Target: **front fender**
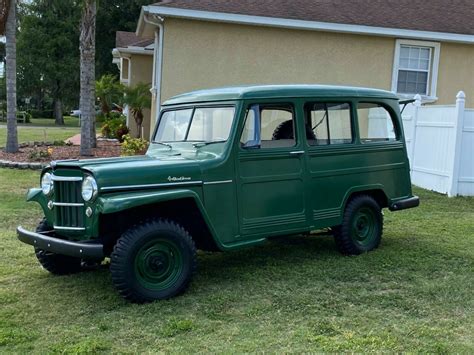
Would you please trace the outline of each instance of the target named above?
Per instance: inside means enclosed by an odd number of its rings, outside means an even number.
[[[203,204],[198,194],[191,190],[186,190],[161,191],[141,192],[118,193],[104,196],[99,198],[97,204],[97,211],[103,214],[110,214],[141,206],[162,202],[187,198],[192,198],[198,207],[203,218],[209,229],[214,240],[218,246],[223,247],[218,238],[214,228],[210,220]]]
[[[49,225],[53,225],[53,211],[47,208],[48,199],[42,192],[41,188],[32,188],[27,191],[26,201],[29,202],[33,201],[38,203],[40,205],[47,220]]]
[[[193,198],[201,209],[203,207],[198,194],[190,190],[175,190],[171,191],[164,191],[142,192],[119,193],[105,196],[98,199],[97,208],[98,211],[103,214],[110,214],[137,207],[154,203],[186,198]]]

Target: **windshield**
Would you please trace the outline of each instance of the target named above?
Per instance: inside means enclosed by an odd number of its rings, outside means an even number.
[[[165,111],[162,115],[154,139],[155,142],[181,142],[185,141],[194,142],[222,142],[228,139],[234,117],[235,107],[197,107],[195,108]]]

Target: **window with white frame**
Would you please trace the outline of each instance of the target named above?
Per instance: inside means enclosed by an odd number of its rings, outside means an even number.
[[[392,91],[404,96],[412,96],[419,93],[422,97],[436,99],[436,91],[438,71],[440,44],[432,42],[405,40],[397,40],[396,43],[392,84]]]

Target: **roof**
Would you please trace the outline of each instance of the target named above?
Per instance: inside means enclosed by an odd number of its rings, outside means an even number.
[[[244,86],[226,87],[195,91],[175,96],[166,101],[163,105],[171,105],[195,102],[228,101],[246,99],[281,98],[306,97],[357,97],[380,98],[399,100],[394,93],[383,90],[366,88],[342,86],[320,85],[261,85],[259,86]]]
[[[357,25],[424,31],[474,35],[473,19],[474,15],[474,0],[455,0],[451,1],[441,0],[314,0],[209,0],[166,0],[155,3],[156,6],[182,9],[267,17]]]
[[[139,37],[133,32],[120,31],[116,31],[116,39],[115,44],[116,48],[125,48],[130,46],[137,47],[145,47],[153,43],[155,39],[151,38],[143,38]]]

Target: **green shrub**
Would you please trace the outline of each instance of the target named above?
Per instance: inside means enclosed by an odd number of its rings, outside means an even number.
[[[129,129],[126,125],[125,117],[122,115],[118,115],[118,117],[114,117],[110,118],[106,116],[106,118],[101,128],[101,133],[103,137],[108,138],[115,138],[122,142],[123,142],[123,136],[129,133]]]
[[[54,114],[53,110],[44,110],[30,109],[29,112],[30,113],[32,118],[49,118],[53,119],[54,118]]]
[[[122,151],[122,155],[126,156],[137,155],[141,155],[145,154],[149,144],[149,142],[144,139],[140,138],[131,138],[129,134],[127,134],[123,136],[124,140],[121,146]]]

